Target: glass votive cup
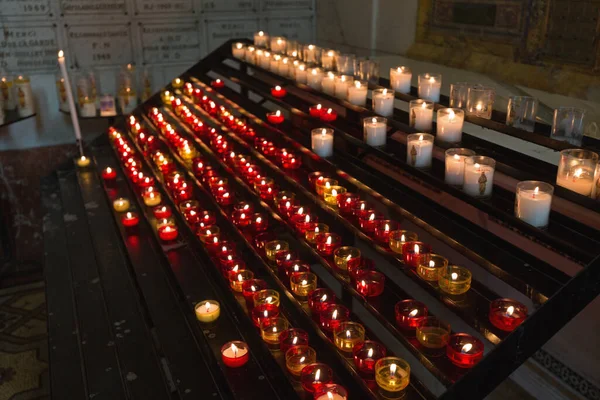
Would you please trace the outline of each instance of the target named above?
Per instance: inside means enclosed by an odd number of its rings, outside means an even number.
[[[297,254],[288,250],[283,250],[276,252],[275,258],[275,262],[277,266],[280,270],[283,270],[285,264],[294,260],[297,259]]]
[[[284,318],[280,317],[273,317],[261,321],[261,327],[260,325],[261,335],[262,339],[268,344],[270,348],[279,349],[280,337],[280,333],[288,329],[289,325],[288,321]]]
[[[289,262],[284,265],[284,269],[285,275],[289,278],[299,273],[310,272],[310,265],[303,263],[301,260],[297,259]]]
[[[387,139],[387,118],[379,116],[375,116],[371,117],[363,118],[363,138],[365,143],[370,146],[375,147],[380,147],[385,146]]]
[[[542,229],[548,226],[554,187],[547,183],[539,181],[522,181],[517,184],[515,202],[515,216],[520,219],[529,224]]]
[[[407,135],[407,163],[415,168],[426,169],[430,168],[432,163],[433,146],[434,136],[426,133],[416,133]]]
[[[321,363],[313,363],[304,367],[301,372],[300,381],[304,390],[309,393],[314,393],[322,389],[325,385],[333,382],[333,372],[331,368],[325,364]]]
[[[335,250],[334,255],[334,262],[337,268],[343,271],[347,271],[348,269],[356,266],[361,264],[361,253],[359,249],[355,247],[347,246],[342,246]]]
[[[130,201],[126,198],[118,198],[113,201],[113,207],[115,211],[120,212],[124,212],[128,210],[130,206]]]
[[[408,386],[410,381],[410,365],[403,359],[396,357],[384,357],[375,362],[375,380],[385,398],[397,398],[401,396],[400,392]]]
[[[378,342],[367,340],[356,345],[353,350],[353,360],[361,376],[369,378],[373,376],[375,371],[375,365],[378,360],[386,356],[387,352],[385,346]]]
[[[335,92],[335,80],[338,75],[332,71],[328,71],[324,76],[321,82],[321,88],[322,92],[331,96],[334,96]],[[320,116],[325,110],[324,108],[321,112]]]
[[[343,54],[338,53],[335,59],[336,68],[338,73],[341,74],[351,75],[355,75],[356,56],[353,54]]]
[[[319,156],[324,158],[329,157],[333,154],[334,136],[334,130],[330,128],[316,128],[311,131],[311,148],[313,152]]]
[[[303,47],[303,54],[302,59],[307,63],[311,63],[315,64],[319,62],[321,53],[321,48],[313,44],[308,44]]]
[[[590,196],[594,188],[594,178],[596,165],[599,159],[599,154],[587,150],[579,149],[568,149],[561,151],[559,164],[558,168],[556,184],[584,196]]]
[[[308,298],[308,305],[314,318],[318,316],[323,312],[327,306],[331,304],[335,304],[336,300],[335,293],[331,289],[325,288],[318,288],[309,293]]]
[[[228,276],[231,288],[235,291],[241,293],[243,285],[245,281],[250,280],[254,278],[254,274],[253,271],[241,269],[243,270],[230,271]]]
[[[436,131],[436,140],[446,143],[457,143],[461,141],[464,122],[464,110],[457,108],[442,108],[437,111],[437,117],[436,122],[437,126]]]
[[[448,260],[444,257],[440,255],[432,253],[428,262],[426,263],[422,263],[417,266],[417,272],[418,276],[427,281],[436,281],[437,283],[440,271],[448,266]]]
[[[288,242],[281,240],[272,240],[274,241],[267,242],[264,247],[266,256],[271,262],[275,262],[275,256],[278,251],[285,250],[289,250],[289,246]]]
[[[316,245],[316,236],[320,233],[325,233],[329,232],[329,226],[323,223],[311,222],[308,226],[305,232],[305,240],[312,245]]]
[[[244,211],[245,210],[234,209],[231,216],[231,221],[239,228],[244,228],[249,226],[252,222],[252,212]]]
[[[237,43],[232,43],[232,56],[238,59],[242,59],[245,58],[246,49],[244,44],[239,42],[235,42]]]
[[[265,214],[261,213],[256,213],[252,215],[251,222],[251,229],[255,232],[262,232],[267,230],[269,224],[269,220],[268,218]]]
[[[152,186],[145,188],[142,194],[142,197],[145,205],[149,207],[154,207],[160,204],[162,200],[161,196],[161,192],[156,191],[156,189]]]
[[[469,88],[472,84],[465,82],[457,82],[457,83],[450,84],[449,107],[456,108],[465,109],[467,105],[468,93]]]
[[[377,223],[385,217],[380,213],[373,209],[369,209],[359,213],[358,218],[359,225],[362,231],[369,235],[373,235],[375,230]]]
[[[464,180],[464,174],[465,158],[475,156],[475,152],[469,149],[463,148],[452,148],[445,151],[445,183],[458,187],[462,187]]]
[[[358,62],[358,75],[360,79],[372,84],[375,85],[379,84],[380,68],[380,64],[378,60],[373,60],[363,59]]]
[[[276,239],[275,233],[271,232],[262,232],[255,236],[253,241],[256,248],[260,252],[264,252],[266,244]]]
[[[364,200],[357,200],[352,208],[352,215],[358,218],[360,216],[372,208],[371,204]]]
[[[264,304],[272,304],[278,306],[280,305],[280,293],[273,289],[264,288],[264,289],[254,292],[253,296],[254,306],[258,306]]]
[[[403,260],[406,266],[413,267],[417,267],[418,265],[428,263],[430,259],[431,249],[430,245],[422,242],[416,241],[411,241],[404,244],[402,250]]]
[[[420,320],[416,328],[416,337],[420,344],[425,348],[435,350],[444,348],[448,343],[451,331],[449,324],[436,317],[429,316]]]
[[[528,310],[526,306],[515,300],[504,298],[493,300],[490,304],[489,319],[492,324],[499,329],[509,332],[515,329],[527,318]]]
[[[279,36],[274,36],[276,37],[271,37],[269,42],[271,51],[275,53],[284,54],[286,50],[287,44],[287,40],[285,37]]]
[[[322,180],[326,177],[323,172],[317,171],[308,174],[308,180],[310,185],[316,190],[316,184]]]
[[[347,99],[348,90],[349,86],[353,83],[354,77],[350,75],[339,75],[335,77],[334,86],[334,93],[335,97],[345,100]]]
[[[338,194],[337,199],[337,204],[339,212],[343,214],[348,215],[352,214],[352,208],[357,201],[360,200],[359,194],[346,192],[342,194]]]
[[[297,328],[291,328],[281,331],[279,338],[279,348],[285,355],[289,349],[295,346],[308,345],[309,341],[309,335],[305,330]]]
[[[375,240],[381,244],[385,246],[389,244],[390,236],[391,232],[395,231],[399,229],[399,223],[395,221],[391,220],[381,219],[383,220],[379,220],[375,223],[374,236]]]
[[[197,234],[202,243],[206,244],[212,242],[215,237],[218,238],[220,237],[220,229],[219,227],[215,225],[210,225],[212,226],[208,226],[201,228],[198,229]]]
[[[420,99],[427,100],[437,103],[439,103],[440,98],[440,94],[442,82],[442,75],[440,74],[428,73],[418,74],[418,96]]]
[[[268,285],[264,280],[260,279],[250,279],[245,281],[242,285],[242,294],[246,302],[247,307],[251,308],[254,307],[254,298],[255,294],[262,290],[267,289]]]
[[[536,98],[528,96],[510,96],[508,102],[507,110],[506,125],[510,126],[530,132],[534,132],[538,106],[538,101]]]
[[[412,73],[411,69],[405,66],[398,66],[390,69],[390,84],[391,88],[400,93],[409,94],[411,90]]]
[[[370,271],[361,272],[357,277],[355,285],[356,285],[356,290],[362,295],[366,297],[376,297],[382,294],[384,290],[385,286],[385,275],[377,271],[372,270]]]
[[[196,317],[200,322],[209,323],[217,320],[220,315],[220,305],[217,301],[213,300],[204,300],[197,303],[194,308]]]
[[[463,333],[450,335],[449,341],[446,347],[446,354],[450,361],[455,365],[462,368],[471,368],[477,364],[483,357],[484,345],[482,341],[473,336]]]
[[[345,98],[348,102],[354,105],[362,107],[366,107],[367,96],[368,92],[368,81],[364,80],[355,80],[347,86],[347,94]]]
[[[321,90],[323,78],[325,74],[323,69],[314,67],[316,68],[309,68],[307,73],[306,80],[306,84],[315,90]]]
[[[285,217],[289,215],[292,210],[294,206],[299,206],[297,201],[294,199],[283,199],[274,202],[277,204],[277,208],[280,214]]]
[[[354,264],[348,265],[347,273],[352,283],[355,285],[361,274],[366,272],[373,271],[373,264],[372,260],[367,260],[363,258],[359,264]]]
[[[422,320],[428,316],[428,309],[426,305],[419,301],[411,299],[407,299],[398,302],[395,306],[395,313],[396,323],[399,328],[405,331],[414,331]]]
[[[324,200],[328,205],[333,207],[337,207],[337,200],[338,196],[347,192],[347,188],[337,185],[333,185],[335,186],[330,186],[329,188],[325,188],[324,193]]]
[[[481,156],[471,156],[465,158],[463,185],[463,191],[471,196],[479,198],[488,198],[492,195],[493,185],[493,181],[496,163],[495,160],[489,157]]]
[[[402,250],[403,246],[406,242],[413,242],[418,240],[418,235],[414,232],[406,230],[394,230],[389,233],[389,246],[392,251],[398,254],[402,254]]]
[[[380,88],[372,90],[372,103],[373,111],[377,114],[384,117],[393,117],[394,107],[395,94],[394,90],[386,88]]]
[[[420,99],[419,99],[409,101],[409,126],[415,129],[419,132],[426,132],[428,133],[432,131],[433,118],[434,110],[434,102]]]
[[[454,265],[450,265],[440,271],[438,278],[438,283],[440,290],[448,294],[455,295],[459,295],[465,293],[470,289],[472,277],[471,273],[467,268]]]
[[[315,239],[317,252],[322,256],[325,257],[331,256],[335,250],[340,247],[341,241],[341,237],[334,233],[321,233],[317,234]]]
[[[259,31],[259,32],[254,33],[254,45],[258,47],[263,47],[268,48],[269,40],[269,35],[263,31]]]
[[[315,184],[316,192],[320,197],[324,197],[325,189],[329,188],[332,186],[337,186],[339,182],[335,179],[331,178],[324,177],[326,178],[318,179]]]
[[[330,384],[332,383],[324,385],[316,391],[315,391],[314,395],[313,400],[347,400],[348,396],[348,392],[343,386],[336,384]]]
[[[321,56],[321,64],[323,68],[329,70],[333,70],[335,67],[335,59],[338,54],[338,52],[334,50],[330,49],[322,49]]]
[[[233,341],[227,343],[222,346],[221,351],[222,359],[225,365],[231,368],[236,368],[240,367],[244,365],[248,362],[249,358],[249,348],[247,344],[243,342],[239,341]]]
[[[495,90],[494,88],[481,85],[474,85],[468,88],[466,114],[470,116],[474,116],[487,119],[491,119],[494,101],[495,101]]]
[[[328,304],[321,312],[319,315],[319,321],[321,328],[325,331],[330,333],[342,323],[349,319],[350,311],[345,306],[338,304]]]
[[[309,293],[316,289],[317,285],[317,277],[314,273],[310,272],[301,272],[290,275],[290,287],[292,292],[298,297],[302,299],[306,299],[308,297]]]
[[[586,110],[584,109],[572,107],[558,107],[554,112],[551,134],[551,138],[562,141],[566,141],[575,146],[581,146],[585,128],[584,121]]]
[[[252,309],[251,314],[252,319],[255,326],[260,328],[262,321],[269,318],[278,317],[280,313],[279,307],[272,304],[263,304],[259,306]]]
[[[290,221],[294,226],[300,233],[304,234],[309,227],[314,223],[318,221],[317,216],[310,213],[303,214],[296,214],[291,216]]]
[[[349,321],[341,322],[339,326],[334,329],[333,333],[334,343],[339,350],[348,354],[352,353],[355,346],[364,342],[365,338],[365,328],[359,323]]]
[[[300,377],[303,369],[307,366],[316,363],[316,351],[308,345],[304,344],[300,344],[290,347],[285,353],[286,367],[290,373],[296,377]]]

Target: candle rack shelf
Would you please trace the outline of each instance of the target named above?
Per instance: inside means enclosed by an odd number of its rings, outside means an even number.
[[[0,128],[8,126],[22,121],[28,119],[32,118],[36,116],[36,112],[26,117],[20,117],[17,111],[5,111],[5,117],[3,123],[0,124]]]

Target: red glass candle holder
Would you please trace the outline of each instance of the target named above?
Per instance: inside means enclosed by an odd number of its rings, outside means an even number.
[[[176,200],[180,202],[183,201],[192,199],[193,195],[193,192],[191,186],[182,184],[180,188],[175,192],[175,196]]]
[[[299,232],[303,234],[310,228],[311,224],[316,222],[319,220],[316,216],[309,213],[299,214],[292,215],[290,221]]]
[[[267,118],[270,123],[273,124],[277,125],[283,123],[284,119],[284,117],[280,110],[276,110],[278,111],[267,113]]]
[[[192,171],[195,176],[198,177],[202,176],[203,173],[205,168],[205,164],[203,160],[199,158],[194,158],[192,162]]]
[[[358,278],[362,273],[374,270],[371,260],[366,260],[363,258],[361,263],[352,263],[347,266],[347,272],[350,278],[350,281],[354,283],[358,280]],[[365,263],[369,261],[369,264]]]
[[[261,290],[267,289],[267,284],[264,280],[260,279],[251,279],[244,282],[242,286],[242,294],[246,302],[247,307],[250,308],[254,307],[254,297],[255,293]]]
[[[322,310],[319,316],[319,320],[321,328],[327,332],[331,333],[334,329],[339,327],[341,322],[348,321],[350,313],[348,309],[344,306],[339,304],[329,304]]]
[[[322,112],[320,117],[322,121],[327,122],[332,122],[336,120],[338,115],[336,111],[330,108],[325,111]]]
[[[322,389],[327,384],[333,382],[333,372],[330,367],[322,363],[313,363],[304,367],[301,372],[300,381],[304,390],[309,393],[314,393]]]
[[[378,342],[367,340],[353,347],[353,356],[354,362],[360,374],[364,377],[372,377],[374,374],[374,368],[376,361],[386,356],[387,352],[385,346]]]
[[[360,273],[357,277],[356,284],[356,288],[358,292],[362,295],[366,297],[375,297],[380,295],[383,293],[385,285],[385,276],[381,273],[377,271],[367,271]]]
[[[278,305],[266,303],[265,304],[261,304],[253,308],[251,313],[253,322],[254,322],[255,326],[260,327],[263,320],[274,317],[278,317],[280,313]]]
[[[316,248],[319,254],[325,257],[331,256],[335,250],[341,245],[341,237],[334,233],[319,233],[316,237]]]
[[[313,317],[317,317],[324,311],[326,307],[336,302],[336,298],[335,294],[331,289],[325,288],[317,288],[310,293],[308,297],[308,305],[313,315]]]
[[[367,211],[372,210],[372,206],[367,201],[363,200],[360,200],[355,202],[354,206],[352,208],[352,215],[358,218],[364,213],[369,212]]]
[[[223,345],[221,351],[223,363],[227,366],[231,368],[237,368],[241,367],[247,363],[249,359],[249,348],[246,343],[239,341],[232,341]]]
[[[412,242],[407,242],[403,245],[402,250],[403,259],[406,266],[415,267],[415,268],[420,264],[428,264],[430,259],[431,250],[431,246],[425,243],[417,241],[410,241]]]
[[[320,118],[324,110],[322,104],[318,104],[316,105],[310,106],[309,111],[309,113],[311,117]]]
[[[326,384],[314,392],[314,400],[348,400],[348,393],[346,389],[342,386],[337,384]]]
[[[103,179],[106,181],[111,181],[115,179],[116,179],[117,173],[116,175],[116,170],[110,167],[106,167],[108,168],[103,169],[101,174]]]
[[[164,205],[160,205],[153,208],[153,214],[155,218],[160,219],[168,218],[172,215],[171,208],[168,206]]]
[[[234,198],[233,194],[229,191],[226,191],[226,192],[218,194],[216,197],[216,201],[218,202],[220,206],[225,206],[223,207],[229,206],[234,203]]]
[[[291,219],[294,215],[301,215],[310,214],[310,209],[299,204],[295,204],[288,208],[287,216]]]
[[[300,168],[302,164],[302,160],[296,154],[292,153],[288,153],[287,156],[282,158],[281,160],[281,164],[284,169],[294,170]]]
[[[276,239],[275,235],[271,232],[265,232],[258,234],[254,239],[254,244],[256,248],[260,251],[264,252],[264,248],[266,244],[267,243]]]
[[[209,188],[211,191],[215,188],[221,186],[227,186],[228,182],[227,178],[223,178],[218,176],[213,176],[208,179],[208,184]]]
[[[338,194],[337,198],[337,202],[338,208],[340,213],[346,215],[352,215],[352,210],[356,202],[360,200],[360,198],[358,194],[346,192],[347,193]]]
[[[177,226],[173,223],[168,223],[158,227],[157,230],[160,239],[163,241],[167,242],[175,240],[178,236],[178,230]]]
[[[317,171],[313,172],[308,175],[308,180],[311,186],[315,189],[318,182],[322,180],[327,177],[321,172]]]
[[[501,330],[510,332],[516,328],[527,318],[528,310],[526,306],[519,302],[511,299],[496,299],[490,303],[489,319],[492,324]]]
[[[308,345],[309,341],[309,337],[307,332],[302,329],[296,328],[293,328],[282,331],[279,337],[280,350],[285,354],[291,347],[295,346],[304,345]]]
[[[283,216],[287,216],[289,211],[291,210],[293,206],[298,205],[297,201],[294,199],[283,199],[279,200],[277,205],[278,211],[279,213],[285,215]]]
[[[149,176],[144,176],[140,178],[140,174],[143,174],[143,172],[139,172],[138,175],[138,179],[137,184],[139,188],[146,188],[151,187],[154,185],[155,181],[153,177]]]
[[[269,221],[265,214],[260,213],[256,213],[252,216],[252,220],[251,227],[254,232],[263,232],[267,230]]]
[[[271,88],[271,94],[273,97],[280,98],[284,97],[287,93],[287,91],[283,88],[280,86],[276,86],[273,88]]]
[[[369,209],[359,213],[358,218],[359,224],[362,231],[369,235],[373,235],[376,227],[379,221],[383,220],[383,215],[375,210]]]
[[[199,223],[199,227],[201,228],[211,226],[216,224],[216,217],[214,213],[213,212],[204,210],[205,211],[200,211]]]
[[[247,211],[238,209],[237,208],[233,210],[231,219],[234,224],[239,228],[244,228],[250,226],[252,222],[252,213]]]
[[[230,283],[230,287],[236,292],[242,293],[242,286],[245,281],[249,280],[254,278],[254,274],[252,271],[244,269],[237,269],[237,272],[234,267],[233,270],[228,273],[228,278]]]
[[[235,290],[240,289],[239,291],[241,291],[244,282],[247,280],[254,279],[248,277],[245,271],[246,265],[242,260],[232,255],[232,259],[225,262],[221,268],[222,273],[225,278],[230,280],[233,289],[235,283]],[[237,274],[242,271],[241,278],[242,279],[241,283],[236,281],[240,278]],[[235,282],[231,281],[235,279]]]
[[[399,223],[395,221],[391,220],[387,220],[383,219],[376,222],[374,232],[374,236],[375,240],[385,247],[389,246],[389,240],[390,232],[399,229]]]
[[[297,259],[297,254],[287,249],[285,250],[281,250],[276,252],[275,255],[275,262],[278,268],[282,271],[283,271],[284,266],[286,263]]]
[[[307,272],[310,272],[310,266],[306,264],[301,262],[298,258],[289,262],[284,263],[283,268],[287,277],[291,279],[294,275]]]
[[[235,252],[221,252],[218,257],[219,264],[223,270],[233,270],[233,266],[238,265],[238,270],[243,268],[239,268],[239,265],[245,265],[243,261],[237,256]],[[226,272],[225,274],[226,278],[228,275]]]
[[[224,255],[233,255],[237,254],[235,244],[228,240],[221,240],[223,241],[219,241],[219,246],[211,252],[211,255],[215,257],[219,258]]]
[[[211,82],[211,86],[218,89],[221,88],[222,88],[226,85],[225,84],[221,79],[216,79]]]
[[[140,220],[138,214],[134,212],[127,212],[122,216],[121,221],[123,226],[128,228],[137,226],[138,225]]]
[[[457,366],[463,368],[471,368],[477,364],[483,357],[484,345],[482,341],[470,335],[464,333],[452,334],[446,347],[446,353],[451,362]]]
[[[407,299],[398,302],[395,306],[395,316],[397,325],[400,329],[408,331],[414,331],[422,320],[424,320],[428,315],[428,309],[425,304],[417,300]]]

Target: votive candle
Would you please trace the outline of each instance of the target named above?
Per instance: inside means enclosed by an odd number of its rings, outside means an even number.
[[[387,119],[384,117],[377,116],[373,117],[368,117],[363,119],[363,126],[364,140],[366,144],[374,147],[378,147],[385,146],[387,138]]]
[[[410,242],[414,242],[418,240],[418,235],[414,232],[406,230],[396,230],[389,233],[389,246],[392,251],[399,254],[402,254],[402,250],[405,243]]]
[[[459,295],[465,293],[470,289],[472,277],[471,273],[467,268],[454,265],[450,265],[440,271],[438,278],[438,284],[441,291],[453,295]]]
[[[130,206],[130,203],[128,199],[124,198],[117,198],[117,199],[113,201],[113,207],[115,211],[120,212],[124,212],[128,210]]]
[[[517,328],[527,317],[528,311],[526,306],[515,300],[503,298],[492,301],[490,304],[489,318],[491,323],[496,327],[504,331],[510,332]]]
[[[548,226],[554,187],[547,183],[539,181],[522,181],[517,184],[515,202],[515,215],[525,222],[538,228],[544,228]]]
[[[329,157],[333,155],[334,135],[334,130],[330,128],[318,128],[311,131],[311,147],[314,153],[321,157]]]
[[[218,319],[220,315],[220,305],[217,301],[213,300],[203,300],[195,305],[195,313],[196,317],[200,322],[209,323],[214,321]]]
[[[338,304],[329,304],[323,309],[319,315],[319,319],[321,328],[327,332],[332,332],[335,328],[339,327],[340,323],[348,320],[350,314],[349,310],[345,306]]]
[[[439,104],[440,99],[440,95],[442,80],[442,74],[425,73],[418,76],[418,97],[422,99],[431,101]]]
[[[468,157],[475,156],[475,152],[469,149],[463,148],[452,148],[445,151],[445,182],[453,186],[462,187],[464,180],[464,175],[465,159]]]
[[[457,366],[463,368],[471,368],[477,364],[483,357],[484,345],[482,341],[471,335],[464,333],[452,334],[446,347],[446,354],[450,361]]]
[[[437,111],[437,118],[436,122],[437,126],[437,133],[436,137],[438,141],[449,143],[459,143],[462,139],[462,133],[464,121],[464,110],[457,108],[442,108]]]
[[[409,67],[403,66],[398,66],[390,69],[390,84],[392,88],[396,91],[400,93],[407,94],[411,92],[411,86],[412,72]]]
[[[318,288],[309,293],[308,300],[308,305],[314,318],[318,319],[319,315],[331,304],[335,304],[336,300],[335,293],[331,289],[325,288]]]
[[[311,222],[308,226],[305,232],[305,240],[312,245],[316,244],[316,235],[320,233],[325,233],[329,232],[329,226],[323,223]]]
[[[297,296],[301,298],[307,298],[310,292],[316,289],[317,285],[317,277],[314,273],[308,272],[302,272],[294,274],[290,277],[290,287],[292,292]]]
[[[417,168],[426,169],[431,167],[432,162],[433,146],[434,136],[426,133],[417,133],[408,135],[407,140],[407,163],[412,166]]]
[[[232,341],[225,344],[221,349],[222,359],[225,365],[231,368],[238,368],[244,365],[248,362],[249,358],[249,349],[246,343],[239,341]]]
[[[403,260],[406,266],[415,267],[415,268],[420,264],[429,262],[431,250],[431,246],[425,243],[416,241],[413,241],[404,243],[402,250]]]
[[[443,349],[448,343],[451,330],[449,324],[436,317],[429,316],[419,321],[416,330],[416,337],[421,345],[428,349]]]
[[[378,360],[386,356],[387,352],[386,348],[381,343],[374,341],[367,340],[356,345],[353,350],[353,360],[360,374],[364,377],[368,378],[373,376],[375,371],[375,365]]]
[[[465,158],[463,190],[466,193],[474,197],[485,198],[492,196],[494,174],[496,162],[493,158],[482,156],[472,156]]]
[[[382,294],[384,290],[385,286],[385,275],[377,271],[366,271],[358,274],[355,284],[356,286],[356,290],[362,295],[366,297],[376,297]]]
[[[423,319],[428,316],[428,309],[426,305],[419,301],[411,299],[407,299],[398,302],[395,306],[395,316],[398,327],[403,330],[410,331],[414,331]]]
[[[420,263],[417,267],[417,272],[418,276],[427,281],[433,281],[437,282],[441,271],[448,266],[448,260],[444,257],[440,255],[432,253],[428,262]]]
[[[273,348],[279,348],[280,338],[280,333],[288,329],[289,325],[288,321],[284,318],[280,317],[275,317],[271,318],[265,319],[261,322],[260,331],[261,329],[261,336],[264,341]]]
[[[275,256],[278,251],[285,250],[289,250],[289,246],[288,242],[280,240],[272,240],[274,241],[267,242],[265,245],[265,252],[266,256],[270,261],[275,262]]]
[[[378,360],[375,364],[375,380],[377,384],[384,392],[389,392],[385,397],[395,398],[399,396],[399,393],[407,387],[410,381],[410,366],[405,360],[395,357],[385,357]]]
[[[334,262],[337,268],[341,270],[346,271],[350,268],[357,266],[361,263],[361,253],[359,249],[355,247],[348,246],[344,246],[335,250],[334,255]]]
[[[316,237],[316,248],[319,254],[324,257],[331,256],[335,250],[335,249],[339,247],[341,243],[341,237],[337,234],[327,232],[329,233],[319,233]]]
[[[434,103],[430,101],[419,99],[411,100],[409,104],[409,126],[415,129],[420,132],[431,132],[432,130],[433,117],[434,107]]]
[[[333,333],[334,343],[339,350],[345,353],[352,353],[355,346],[364,342],[365,338],[365,328],[359,323],[349,321],[341,322],[339,326],[334,329]]]
[[[281,351],[286,354],[289,349],[295,346],[308,345],[309,341],[309,337],[307,332],[302,329],[296,328],[290,328],[281,332],[279,336],[279,346]]]
[[[395,94],[394,90],[386,88],[373,90],[372,95],[372,101],[373,111],[377,114],[385,117],[389,117],[393,116],[394,108],[394,104]]]
[[[304,367],[301,371],[300,378],[301,384],[304,390],[309,393],[314,393],[333,381],[333,372],[330,367],[322,363],[313,363]]]
[[[316,362],[316,351],[311,347],[306,344],[299,344],[291,347],[285,352],[286,367],[290,373],[296,377],[300,377],[302,370],[307,366],[312,364]]]
[[[243,283],[248,280],[254,279],[254,274],[252,271],[243,269],[236,271],[231,271],[229,274],[229,279],[231,288],[235,291],[241,293],[242,291]]]

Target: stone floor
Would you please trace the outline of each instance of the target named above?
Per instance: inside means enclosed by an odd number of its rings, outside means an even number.
[[[20,400],[49,399],[49,377],[47,321],[44,286],[43,282],[29,284],[0,290],[0,400]]]

